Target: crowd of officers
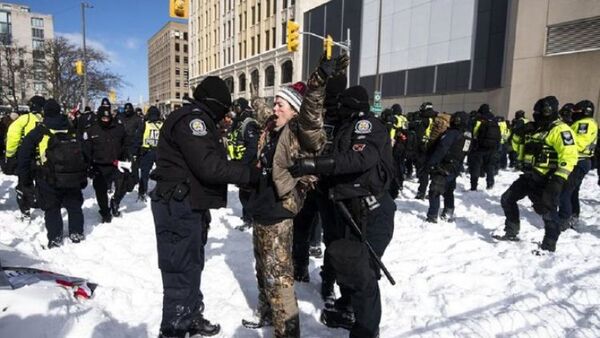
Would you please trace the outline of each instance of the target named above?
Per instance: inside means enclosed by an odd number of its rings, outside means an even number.
[[[83,240],[82,191],[91,177],[103,223],[120,214],[119,206],[123,196],[138,184],[139,200],[146,200],[149,177],[158,183],[149,194],[157,239],[158,262],[163,284],[163,306],[159,337],[211,336],[220,332],[220,326],[203,318],[204,298],[200,286],[212,209],[227,206],[227,184],[237,184],[242,208],[242,231],[252,227],[256,275],[259,295],[254,318],[241,321],[249,329],[273,326],[275,337],[300,337],[299,313],[293,282],[309,282],[309,254],[320,256],[321,241],[326,245],[321,273],[321,294],[324,305],[320,320],[329,327],[348,329],[350,337],[378,337],[381,315],[380,266],[376,264],[393,237],[396,200],[407,178],[415,175],[419,185],[415,199],[429,200],[426,222],[454,221],[456,178],[466,171],[470,176],[470,191],[477,191],[479,179],[485,177],[486,189],[493,189],[498,171],[510,167],[523,173],[500,197],[505,216],[504,234],[493,235],[499,241],[519,241],[520,220],[517,202],[527,196],[544,222],[545,232],[538,253],[555,251],[559,233],[576,226],[580,211],[578,193],[584,177],[591,169],[597,145],[598,124],[594,121],[594,105],[588,100],[560,107],[555,96],[543,97],[534,104],[531,122],[520,110],[510,122],[495,114],[489,105],[483,103],[476,112],[437,112],[431,102],[423,102],[418,111],[405,114],[398,103],[377,116],[370,111],[368,92],[362,86],[347,87],[346,69],[350,59],[343,55],[331,60],[323,57],[307,81],[285,86],[276,94],[273,107],[262,98],[232,100],[227,84],[218,77],[207,77],[197,86],[186,104],[162,121],[159,111],[152,106],[143,117],[129,103],[116,116],[105,98],[95,113],[88,109],[64,115],[55,100],[32,97],[29,112],[17,117],[6,129],[4,172],[18,175],[17,200],[24,218],[33,206],[44,210],[50,248],[63,243],[61,207],[68,209],[70,240],[75,243]],[[337,282],[340,294],[339,298],[334,290]],[[114,184],[114,193],[107,197]]]
[[[131,192],[139,184],[138,199],[145,202],[149,174],[154,164],[155,152],[162,123],[160,113],[156,107],[150,107],[145,115],[130,103],[126,103],[122,109],[112,111],[110,101],[104,97],[95,113],[88,106],[82,111],[75,109],[67,112],[53,99],[46,99],[40,96],[33,96],[29,102],[29,111],[4,116],[1,123],[3,148],[2,169],[5,174],[19,176],[16,188],[16,197],[22,220],[30,220],[32,207],[43,210],[48,240],[47,249],[63,245],[63,222],[60,208],[65,208],[68,214],[69,236],[70,242],[77,243],[85,239],[83,226],[84,218],[82,210],[83,198],[82,191],[87,185],[90,177],[96,196],[101,222],[110,223],[113,217],[121,216],[120,203],[127,192]]]

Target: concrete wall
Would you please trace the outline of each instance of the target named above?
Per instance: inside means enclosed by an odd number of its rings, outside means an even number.
[[[600,1],[594,0],[516,0],[516,20],[514,24],[515,33],[514,46],[514,54],[507,89],[509,93],[509,117],[518,109],[524,109],[529,116],[536,100],[543,96],[554,95],[558,98],[561,105],[568,102],[577,102],[583,99],[588,99],[596,104],[596,108],[600,103],[600,51],[581,52],[565,55],[545,56],[545,50],[546,26],[600,15]]]

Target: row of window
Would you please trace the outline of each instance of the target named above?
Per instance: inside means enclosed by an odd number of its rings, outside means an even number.
[[[293,74],[293,64],[291,60],[288,60],[282,63],[280,68],[281,72],[281,84],[291,83]],[[270,87],[274,86],[275,82],[275,71],[274,66],[270,65],[265,69],[264,74],[264,87]],[[246,91],[246,73],[241,73],[238,77],[238,91],[242,92]],[[252,83],[259,83],[259,73],[257,69],[256,69],[251,72],[250,76]],[[234,81],[233,77],[229,77],[224,80],[233,94],[234,87]]]

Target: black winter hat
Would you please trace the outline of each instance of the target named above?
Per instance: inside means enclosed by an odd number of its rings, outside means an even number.
[[[458,111],[453,114],[452,115],[450,121],[450,127],[460,130],[465,130],[467,127],[470,119],[470,115],[464,111]]]
[[[246,110],[249,108],[249,104],[247,100],[245,98],[241,97],[232,102],[234,107],[239,107],[241,113],[242,112]]]
[[[575,110],[580,111],[584,117],[593,117],[594,115],[595,108],[593,102],[592,102],[588,100],[583,100],[579,102],[574,106]]]
[[[515,112],[515,118],[524,118],[525,116],[525,112],[523,110],[519,110]]]
[[[352,111],[353,112],[366,112],[370,110],[369,99],[368,93],[364,87],[360,86],[353,86],[345,90],[340,94],[340,98],[339,100],[341,108],[344,108]]]
[[[160,111],[157,107],[153,106],[150,106],[147,112],[148,121],[153,122],[155,122],[159,120],[160,118]]]
[[[38,95],[32,96],[29,101],[29,107],[31,112],[35,112],[38,113],[43,111],[45,103],[45,98],[41,96]]]
[[[44,117],[49,118],[56,117],[60,116],[61,112],[61,108],[59,104],[53,99],[48,99],[45,103],[43,107],[44,115]]]
[[[397,104],[393,104],[391,107],[392,112],[396,115],[401,114],[403,111],[401,105],[396,103]]]
[[[132,104],[128,102],[129,103],[125,103],[124,108],[125,112],[133,112],[135,111],[133,106]]]
[[[101,105],[99,106],[103,107],[107,107],[110,112],[111,108],[111,104],[108,98],[103,98],[101,101]],[[98,112],[100,110],[99,108]]]
[[[231,100],[231,95],[229,89],[224,81],[220,78],[216,76],[209,76],[202,81],[195,89],[193,93],[194,99],[203,103],[209,108],[214,115],[213,117],[216,121],[220,121],[230,109],[232,103]]]

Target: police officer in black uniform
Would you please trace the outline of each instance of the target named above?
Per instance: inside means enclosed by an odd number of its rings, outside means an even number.
[[[394,219],[395,205],[388,191],[390,182],[393,177],[393,163],[391,141],[385,125],[369,111],[368,93],[362,86],[354,86],[343,91],[340,96],[338,113],[341,123],[333,143],[333,151],[331,156],[297,159],[289,171],[295,176],[310,174],[331,175],[332,183],[329,196],[335,201],[342,203],[350,212],[354,220],[362,229],[362,237],[349,228],[348,221],[336,204],[336,239],[326,250],[326,255],[330,258],[342,295],[340,299],[336,300],[335,310],[324,310],[321,319],[327,325],[333,327],[343,327],[350,330],[350,337],[377,337],[379,333],[379,325],[381,317],[381,302],[378,284],[379,272],[368,253],[364,249],[359,257],[350,257],[355,248],[363,247],[360,241],[367,239],[377,255],[381,258],[392,237]]]
[[[196,335],[211,336],[220,332],[220,325],[211,323],[203,317],[203,295],[200,290],[201,275],[204,265],[204,250],[210,218],[209,209],[226,207],[227,183],[245,184],[258,182],[259,170],[238,162],[228,162],[225,147],[216,125],[227,113],[231,104],[230,93],[224,81],[217,77],[211,76],[203,80],[194,90],[192,104],[184,106],[170,114],[161,129],[156,156],[156,170],[150,175],[158,183],[150,195],[157,239],[158,261],[163,283],[163,307],[160,337],[183,337]]]
[[[109,223],[112,219],[112,215],[109,208],[108,193],[109,188],[115,177],[118,169],[123,163],[127,163],[125,160],[127,152],[124,145],[125,139],[125,131],[121,123],[112,117],[111,108],[108,99],[103,99],[103,103],[99,108],[97,112],[97,122],[90,127],[83,133],[84,147],[88,158],[91,159],[91,166],[89,171],[89,175],[93,180],[93,185],[95,192],[100,214],[104,223]]]
[[[120,216],[119,206],[121,201],[127,192],[131,192],[139,180],[139,157],[144,129],[144,123],[143,119],[137,115],[131,102],[124,105],[124,112],[117,115],[118,120],[125,130],[125,135],[124,146],[126,151],[125,156],[126,161],[131,162],[131,166],[130,170],[124,170],[119,172],[115,178],[115,193],[110,202],[110,208],[113,216]]]

